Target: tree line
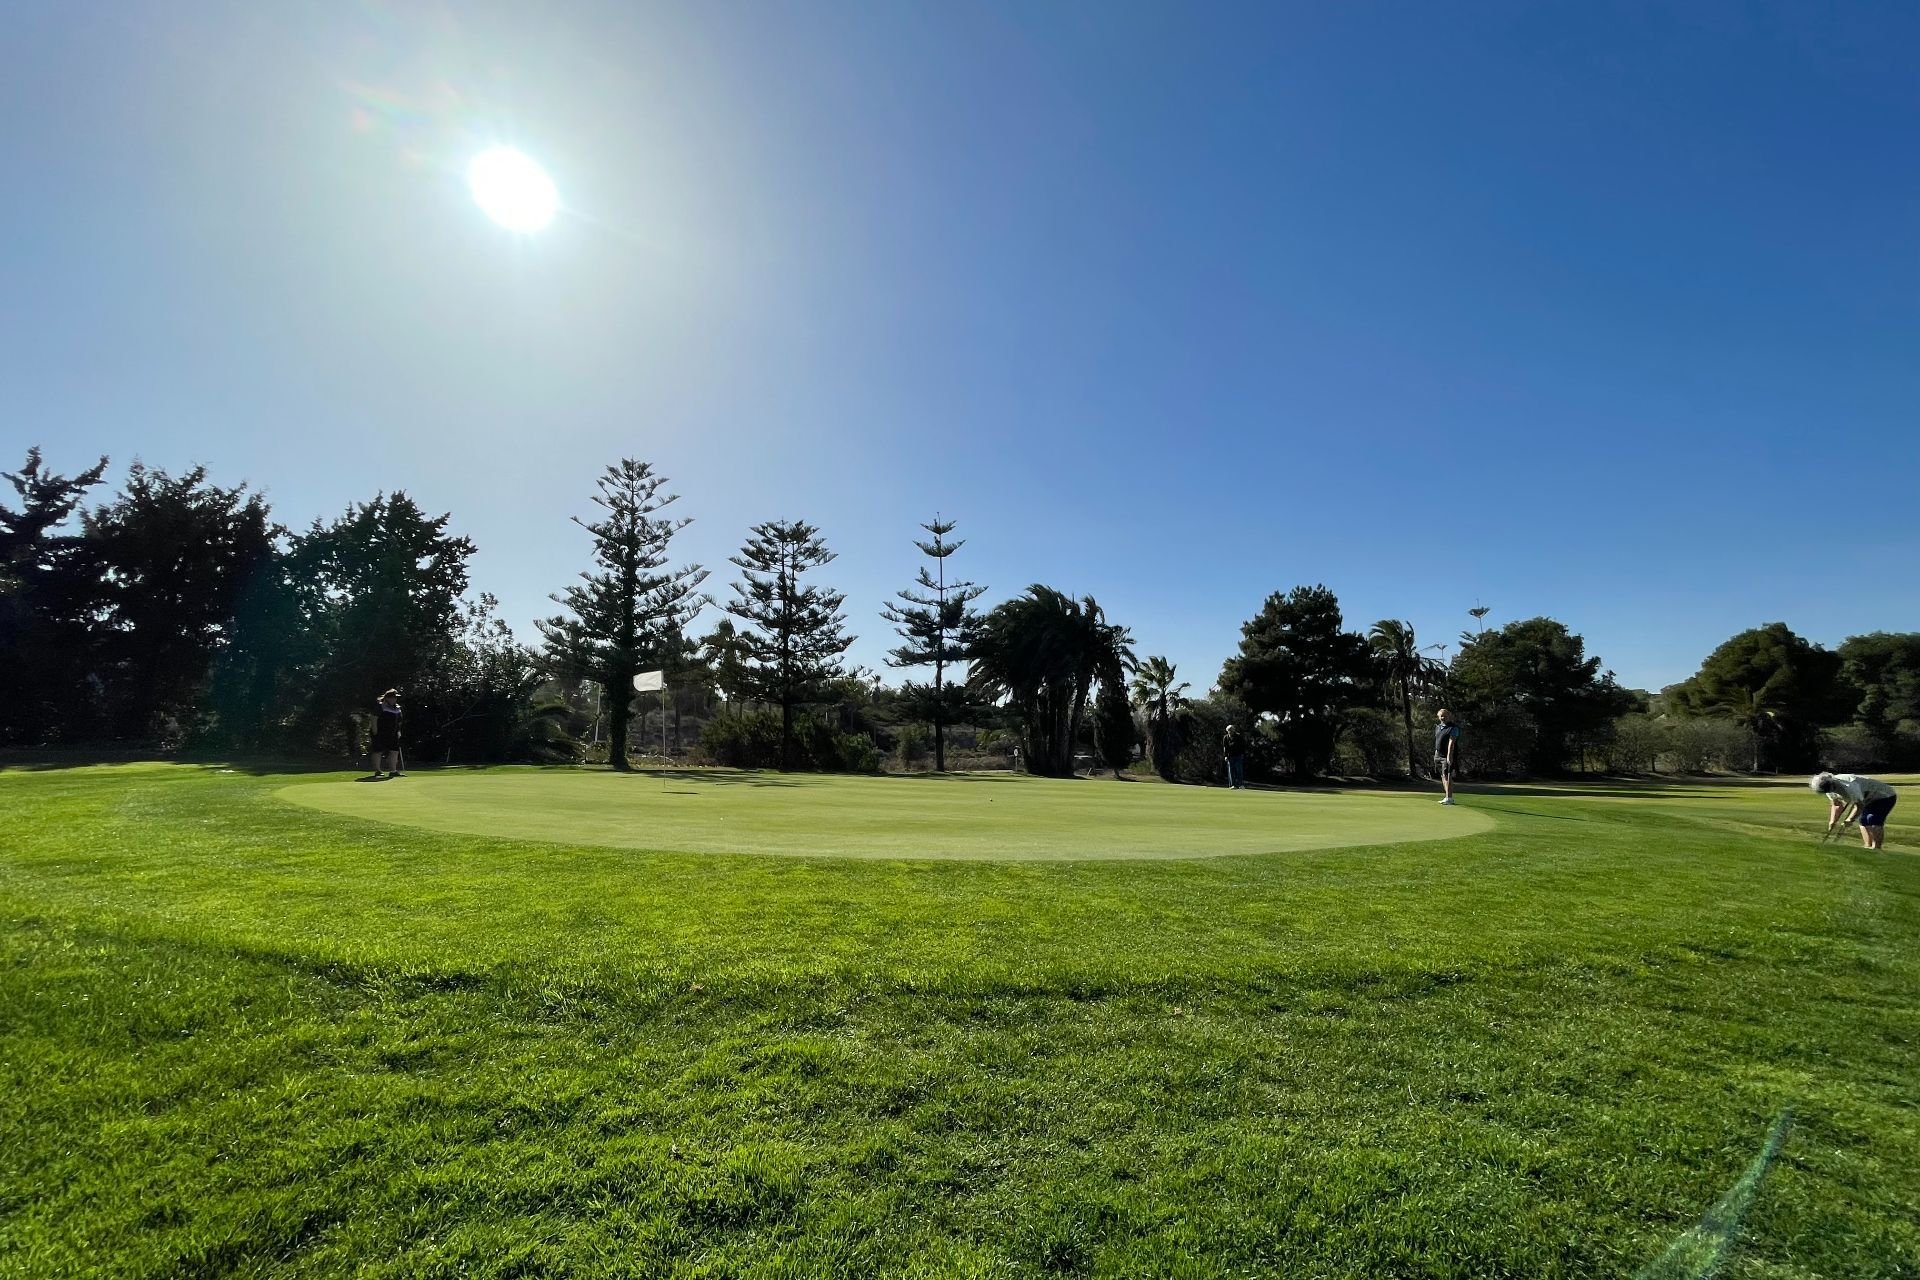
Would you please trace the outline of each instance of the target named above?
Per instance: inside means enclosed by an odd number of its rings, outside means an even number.
[[[1465,725],[1468,768],[1486,774],[1920,764],[1920,633],[1858,635],[1829,651],[1774,623],[1730,637],[1689,680],[1654,693],[1621,687],[1580,635],[1545,616],[1486,627],[1484,606],[1455,644],[1425,644],[1403,620],[1350,629],[1333,592],[1319,583],[1271,594],[1241,629],[1240,643],[1203,696],[1163,656],[1138,656],[1134,636],[1093,598],[1038,584],[983,610],[985,587],[954,574],[957,522],[936,516],[913,541],[925,564],[879,615],[899,639],[885,659],[899,680],[850,666],[846,597],[821,579],[836,557],[815,526],[797,519],[753,525],[720,595],[704,565],[674,562],[675,496],[648,463],[626,458],[605,469],[580,516],[583,569],[537,625],[539,644],[523,645],[467,576],[474,545],[402,492],[382,493],[298,530],[277,522],[262,494],[214,483],[200,466],[177,475],[136,463],[103,501],[108,460],[71,475],[49,470],[37,448],[6,478],[14,499],[0,502],[0,746],[130,743],[234,752],[355,757],[364,749],[374,694],[391,685],[406,693],[408,750],[418,759],[472,762],[601,758],[618,770],[669,736],[668,752],[750,767],[855,769],[1006,758],[1016,747],[1026,769],[1059,777],[1097,765],[1195,782],[1218,780],[1225,727],[1242,726],[1252,777],[1419,776],[1432,710],[1448,704]],[[665,671],[662,694],[633,693],[635,675]]]

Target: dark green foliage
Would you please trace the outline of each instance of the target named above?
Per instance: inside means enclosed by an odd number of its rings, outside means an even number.
[[[1225,782],[1226,772],[1222,749],[1226,727],[1231,723],[1245,723],[1245,708],[1239,703],[1219,697],[1184,700],[1172,714],[1166,736],[1170,758],[1171,780],[1196,785],[1211,785]],[[1249,734],[1249,777],[1262,776],[1269,771],[1260,767],[1260,746],[1268,747],[1266,764],[1272,761],[1272,738],[1258,731]]]
[[[1668,722],[1643,712],[1631,712],[1616,720],[1605,754],[1605,766],[1608,772],[1618,774],[1647,774],[1659,770],[1662,757],[1672,751],[1672,737]]]
[[[1850,710],[1848,693],[1841,679],[1841,657],[1796,635],[1783,623],[1776,622],[1735,635],[1712,652],[1692,678],[1666,691],[1668,706],[1681,714],[1726,716],[1745,726],[1755,737],[1754,769],[1809,769],[1818,763],[1818,728],[1845,718]]]
[[[1920,767],[1920,633],[1874,633],[1847,638],[1837,651],[1841,661],[1841,683],[1850,695],[1859,697],[1852,715],[1873,741],[1875,763],[1898,768]]]
[[[267,659],[254,607],[281,588],[280,530],[261,495],[207,483],[205,468],[196,467],[178,477],[135,463],[115,500],[84,515],[83,525],[88,555],[98,575],[93,670],[104,688],[109,732],[118,738],[174,744],[203,735],[212,726],[203,721],[210,681],[217,668],[249,684],[274,680],[255,668]]]
[[[1463,727],[1462,744],[1467,769],[1480,775],[1551,774],[1562,772],[1590,746],[1603,741],[1614,719],[1637,705],[1633,695],[1619,687],[1598,656],[1587,656],[1583,639],[1555,620],[1542,617],[1518,621],[1468,638],[1451,664],[1447,690],[1456,717]]]
[[[245,581],[215,657],[204,706],[205,714],[200,740],[203,745],[246,751],[270,749],[304,751],[311,745],[288,733],[298,711],[297,699],[303,686],[300,661],[314,662],[314,650],[304,633],[300,594],[291,578],[289,557],[281,550]]]
[[[1072,776],[1074,747],[1079,737],[1085,708],[1096,681],[1123,682],[1134,662],[1128,629],[1108,622],[1102,609],[1090,595],[1077,600],[1052,588],[1035,583],[1027,592],[992,609],[982,620],[974,650],[970,684],[978,698],[1005,705],[1022,739],[1029,771],[1056,778]]]
[[[449,658],[462,613],[472,541],[446,532],[451,516],[428,517],[406,494],[397,493],[354,506],[328,526],[317,523],[294,540],[289,556],[290,573],[301,615],[301,692],[297,723],[303,742],[355,756],[363,747],[364,728],[378,694],[390,686],[406,691]]]
[[[1742,723],[1727,718],[1670,716],[1663,718],[1665,749],[1662,766],[1682,775],[1750,769],[1756,747],[1753,732]]]
[[[1856,723],[1838,726],[1822,731],[1818,744],[1819,758],[1823,768],[1844,772],[1862,772],[1885,769],[1888,763],[1888,743],[1863,725]]]
[[[801,714],[787,727],[777,712],[766,710],[726,710],[708,720],[701,731],[700,752],[711,763],[742,769],[812,770],[826,772],[872,773],[879,769],[881,754],[868,733],[841,731],[825,714]]]
[[[1099,757],[1117,776],[1132,763],[1137,734],[1133,712],[1125,686],[1118,682],[1103,682],[1099,687],[1095,700],[1094,730]]]
[[[544,676],[530,651],[515,640],[510,629],[496,615],[497,599],[484,593],[476,602],[465,607],[456,633],[444,660],[429,670],[410,691],[407,707],[408,750],[414,759],[487,763],[521,760],[571,760],[578,753],[564,731],[570,712],[563,698],[539,695]]]
[[[801,576],[836,559],[812,525],[802,521],[770,521],[752,527],[750,540],[731,562],[742,571],[742,579],[732,585],[736,598],[725,609],[752,629],[740,635],[750,656],[750,689],[753,697],[780,707],[783,768],[801,768],[795,721],[796,709],[821,697],[827,683],[841,674],[840,658],[856,637],[844,634],[844,594],[814,585],[801,586]]]
[[[71,479],[46,473],[36,452],[11,480],[24,505],[18,513],[0,504],[0,741],[114,738],[166,747],[189,745],[247,751],[354,751],[374,696],[391,684],[407,690],[409,746],[417,756],[550,754],[555,727],[533,714],[524,696],[533,686],[525,655],[496,620],[477,621],[463,597],[471,542],[446,535],[447,516],[429,521],[403,493],[354,507],[329,527],[317,524],[287,547],[264,499],[243,487],[220,487],[199,467],[177,476],[136,463],[114,499],[82,514],[78,503],[105,465]],[[80,514],[78,534],[59,531]]]
[[[1335,773],[1348,777],[1389,778],[1399,775],[1405,764],[1404,750],[1403,715],[1377,707],[1351,707],[1342,712],[1339,741],[1334,759]]]
[[[649,464],[627,457],[605,469],[592,500],[602,511],[596,518],[573,520],[593,537],[594,567],[580,573],[581,582],[552,597],[567,612],[539,622],[551,668],[565,679],[589,681],[601,687],[609,720],[609,763],[617,770],[628,770],[628,735],[635,675],[666,667],[679,650],[672,641],[705,601],[697,592],[708,573],[698,565],[669,568],[670,540],[690,521],[662,518],[657,513],[678,499],[676,495],[662,493],[667,478],[655,474]]]
[[[1185,694],[1191,683],[1177,680],[1177,667],[1163,656],[1154,655],[1140,662],[1136,668],[1131,688],[1134,701],[1142,711],[1149,760],[1160,777],[1172,781],[1175,776],[1174,761],[1177,749],[1177,714],[1187,701]]]
[[[14,491],[19,507],[0,502],[0,743],[50,743],[90,735],[96,727],[92,689],[90,615],[95,602],[98,575],[77,532],[63,532],[90,489],[102,482],[107,459],[71,477],[45,469],[40,449],[32,448],[19,472],[0,473]]]
[[[700,662],[723,699],[730,705],[752,696],[754,689],[753,648],[747,637],[741,634],[730,618],[720,618],[711,632],[700,638]]]
[[[1446,665],[1423,654],[1411,622],[1387,619],[1375,623],[1367,635],[1377,676],[1391,704],[1400,710],[1405,740],[1407,777],[1420,777],[1420,753],[1414,723],[1414,712],[1419,698],[1436,693],[1445,683]],[[1370,747],[1360,753],[1368,763],[1367,772],[1373,776],[1383,776],[1374,766],[1379,763],[1370,752]],[[1472,611],[1478,619],[1486,612],[1484,607]]]
[[[937,520],[920,526],[933,536],[930,541],[915,541],[920,551],[935,563],[932,573],[922,565],[917,578],[919,589],[898,592],[899,603],[886,605],[881,616],[893,623],[905,643],[890,652],[889,665],[900,668],[932,667],[931,683],[907,682],[902,691],[903,710],[912,718],[931,725],[936,772],[946,770],[946,726],[966,720],[970,709],[964,684],[947,680],[948,669],[968,658],[979,619],[971,604],[986,588],[964,581],[947,582],[946,561],[964,545],[964,540],[948,543],[944,536],[957,528],[956,522]]]
[[[1375,684],[1367,639],[1345,630],[1336,596],[1322,585],[1269,595],[1258,615],[1243,625],[1239,653],[1224,664],[1219,683],[1221,691],[1240,700],[1253,714],[1277,718],[1280,748],[1293,775],[1310,776],[1324,773],[1332,760],[1343,710],[1372,699]]]

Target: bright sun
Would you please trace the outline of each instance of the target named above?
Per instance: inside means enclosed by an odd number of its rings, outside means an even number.
[[[524,233],[539,232],[551,222],[558,207],[558,198],[553,182],[537,163],[520,151],[505,147],[497,147],[479,153],[468,168],[468,182],[474,200],[488,216],[505,228]]]

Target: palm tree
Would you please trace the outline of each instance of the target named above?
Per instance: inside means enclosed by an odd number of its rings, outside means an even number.
[[[1164,778],[1170,777],[1172,769],[1172,746],[1171,723],[1173,714],[1186,702],[1185,691],[1191,687],[1189,682],[1177,681],[1177,667],[1163,656],[1149,656],[1137,666],[1132,684],[1132,694],[1135,702],[1142,707],[1147,729],[1148,754],[1157,773]]]
[[[1075,615],[1078,663],[1075,673],[1074,699],[1066,740],[1069,766],[1088,702],[1096,683],[1108,684],[1116,688],[1124,687],[1127,677],[1136,667],[1136,659],[1131,647],[1132,639],[1129,629],[1108,622],[1102,608],[1090,594],[1082,597]]]
[[[1091,689],[1102,679],[1121,683],[1135,664],[1128,629],[1108,623],[1098,603],[1091,596],[1076,600],[1054,589],[1036,584],[1025,593],[996,607],[982,619],[969,684],[983,699],[1007,705],[1018,721],[1030,768],[1043,775],[1071,776],[1073,767],[1073,748]]]
[[[1415,688],[1430,677],[1433,660],[1421,655],[1413,625],[1405,621],[1384,619],[1374,623],[1369,632],[1369,641],[1380,676],[1397,697],[1403,710],[1409,779],[1419,777],[1412,711]]]

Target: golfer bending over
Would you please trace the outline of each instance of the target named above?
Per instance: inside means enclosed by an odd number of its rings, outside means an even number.
[[[1850,820],[1858,822],[1864,848],[1875,850],[1883,848],[1885,820],[1897,801],[1897,791],[1887,783],[1861,775],[1822,772],[1810,779],[1809,785],[1814,792],[1827,796],[1830,802],[1828,832]]]

